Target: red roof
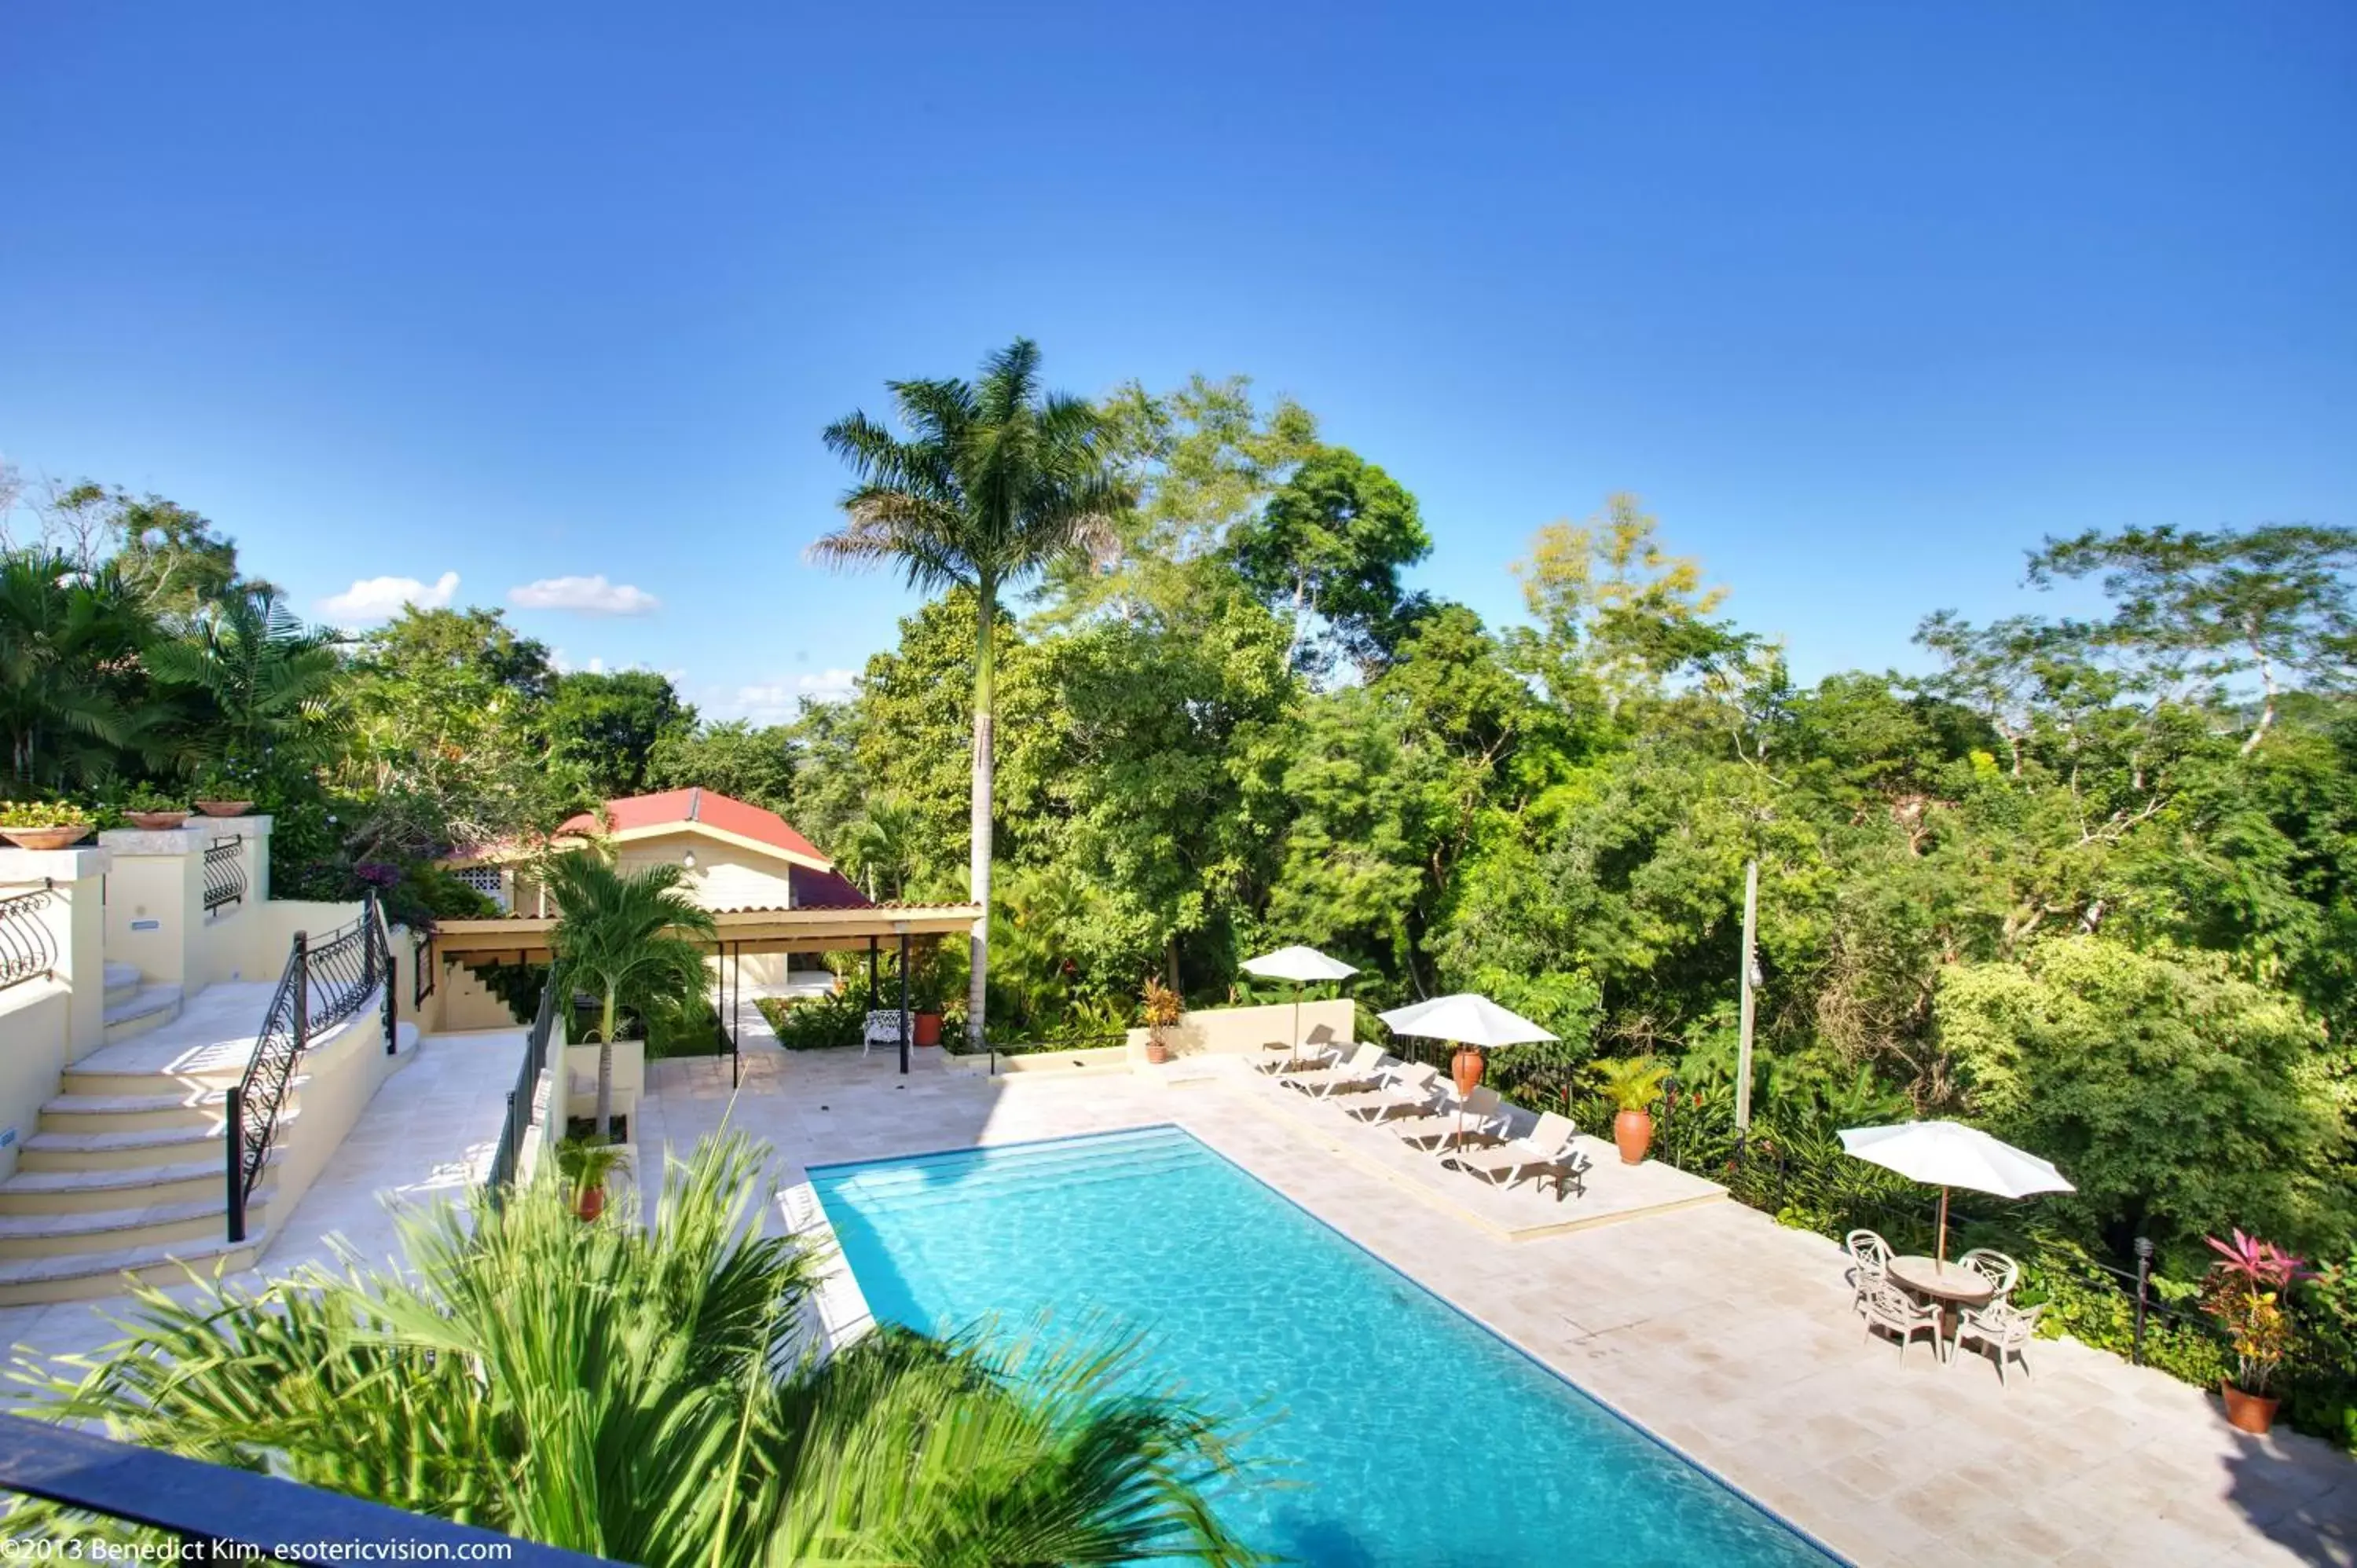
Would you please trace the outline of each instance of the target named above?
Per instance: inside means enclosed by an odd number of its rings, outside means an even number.
[[[605,808],[611,831],[619,832],[698,823],[832,866],[832,862],[777,813],[705,789],[691,788],[608,800]],[[587,812],[570,818],[557,829],[557,832],[593,832],[606,830]]]

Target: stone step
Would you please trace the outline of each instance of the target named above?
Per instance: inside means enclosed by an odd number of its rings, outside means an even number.
[[[190,1269],[204,1276],[251,1268],[266,1244],[267,1230],[255,1228],[242,1243],[229,1244],[224,1238],[136,1246],[102,1251],[0,1260],[0,1306],[86,1300],[122,1294],[128,1278],[166,1287],[186,1283]]]
[[[75,1254],[92,1255],[179,1243],[224,1241],[226,1234],[225,1198],[218,1193],[213,1197],[67,1214],[0,1216],[0,1262],[28,1259],[67,1259]],[[274,1187],[265,1184],[247,1203],[249,1233],[266,1224],[268,1204],[274,1196]]]
[[[209,1123],[110,1130],[37,1131],[21,1147],[18,1170],[80,1170],[183,1163],[207,1157],[220,1158],[223,1129],[218,1114]],[[297,1122],[300,1112],[291,1107],[282,1112],[277,1122],[282,1136]]]
[[[226,1180],[224,1159],[217,1157],[124,1167],[59,1171],[20,1170],[0,1185],[0,1215],[60,1214],[95,1212],[124,1208],[132,1203],[166,1204],[222,1197]],[[266,1158],[265,1167],[282,1157],[284,1145],[274,1145]]]
[[[107,1004],[103,1013],[105,1044],[116,1044],[167,1025],[181,1015],[183,987],[178,984],[141,984],[128,999]]]
[[[66,1093],[46,1101],[39,1114],[38,1131],[69,1133],[200,1128],[220,1136],[225,1113],[226,1090],[199,1084],[188,1084],[172,1092],[114,1094]],[[289,1085],[285,1114],[292,1115],[299,1107],[299,1094],[309,1075],[298,1073]]]
[[[105,961],[103,964],[103,1002],[110,1007],[133,998],[145,983],[142,972],[135,965],[117,961]]]

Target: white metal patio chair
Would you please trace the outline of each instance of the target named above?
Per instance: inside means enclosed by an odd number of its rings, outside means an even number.
[[[897,1009],[870,1010],[866,1015],[863,1041],[863,1058],[877,1045],[895,1047],[900,1044],[902,1014]]]
[[[1892,1335],[1898,1341],[1901,1360],[1914,1337],[1926,1336],[1932,1342],[1935,1361],[1944,1359],[1941,1306],[1937,1303],[1919,1302],[1887,1280],[1882,1278],[1869,1283],[1862,1289],[1859,1301],[1869,1340],[1878,1330]]]
[[[1854,1289],[1854,1307],[1863,1312],[1865,1294],[1869,1284],[1886,1279],[1890,1253],[1889,1243],[1875,1231],[1860,1229],[1850,1231],[1845,1240],[1845,1249],[1852,1262],[1846,1275]]]
[[[1959,1317],[1954,1350],[1960,1350],[1966,1340],[1977,1342],[1982,1356],[1994,1358],[2002,1385],[2006,1379],[2006,1363],[2008,1358],[2018,1362],[2026,1377],[2029,1374],[2023,1349],[2033,1337],[2043,1303],[2019,1309],[2000,1297],[1983,1306],[1964,1309]],[[1952,1349],[1951,1363],[1957,1358]]]
[[[2018,1280],[2019,1265],[2016,1261],[2002,1252],[1988,1249],[1975,1249],[1964,1253],[1958,1261],[1960,1264],[1981,1275],[1992,1287],[1992,1303],[2006,1302]]]

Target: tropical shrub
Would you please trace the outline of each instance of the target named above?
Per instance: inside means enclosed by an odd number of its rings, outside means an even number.
[[[804,1326],[820,1256],[762,1232],[758,1218],[777,1200],[763,1146],[727,1133],[669,1165],[652,1227],[634,1224],[630,1183],[616,1196],[622,1222],[582,1224],[554,1167],[498,1207],[443,1203],[401,1220],[405,1268],[396,1272],[303,1270],[255,1289],[192,1278],[183,1301],[143,1286],[120,1341],[87,1359],[24,1370],[55,1419],[102,1424],[113,1436],[619,1561],[681,1568],[797,1563],[1122,1563],[1173,1557],[1234,1564],[1249,1559],[1210,1513],[1209,1498],[1244,1478],[1227,1451],[1228,1423],[1146,1386],[1134,1340],[971,1333],[942,1339],[888,1328],[825,1357]],[[34,1502],[9,1518],[12,1539],[130,1537],[129,1528]]]
[[[59,801],[0,801],[0,827],[21,829],[87,826],[93,825],[95,820],[90,812],[70,802]]]
[[[762,997],[756,1004],[784,1049],[805,1050],[859,1045],[864,1036],[866,1008],[864,997],[844,992],[812,997],[793,998]]]

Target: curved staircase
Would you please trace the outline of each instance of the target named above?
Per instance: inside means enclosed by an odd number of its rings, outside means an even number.
[[[176,986],[169,1015],[142,1023],[132,1039],[117,1040],[110,1021],[107,1044],[65,1069],[59,1094],[44,1105],[13,1176],[0,1182],[0,1305],[65,1301],[120,1293],[128,1276],[167,1285],[183,1281],[188,1268],[204,1274],[251,1267],[284,1221],[275,1171],[301,1128],[301,1101],[308,1077],[298,1061],[264,1169],[247,1203],[247,1234],[237,1244],[227,1241],[225,1091],[241,1079],[254,1051],[254,1028],[272,1001],[273,985],[232,983],[210,986],[183,1005]],[[359,1031],[361,1048],[381,1048],[382,1017],[371,1005],[309,1041],[306,1060]],[[416,1038],[414,1026],[398,1031],[404,1047]],[[135,974],[120,983],[146,993]]]

